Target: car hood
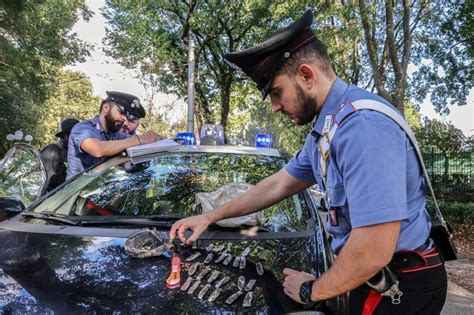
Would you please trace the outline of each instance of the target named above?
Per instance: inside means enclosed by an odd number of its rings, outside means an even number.
[[[313,236],[294,238],[251,240],[205,240],[198,242],[197,246],[177,247],[173,254],[168,252],[161,256],[141,259],[130,257],[124,248],[125,238],[34,233],[0,230],[0,311],[26,313],[37,313],[105,312],[109,313],[124,312],[182,313],[187,312],[199,313],[237,311],[278,313],[302,310],[301,305],[295,303],[283,293],[282,283],[284,278],[282,270],[287,267],[306,271],[319,276],[327,267],[326,257],[322,252],[322,244]],[[240,269],[232,266],[233,260],[227,267],[221,263],[214,263],[219,254],[214,254],[213,261],[207,265],[214,270],[219,270],[221,274],[213,285],[226,274],[231,278],[219,297],[212,303],[207,300],[213,288],[201,299],[197,298],[203,284],[192,295],[177,289],[166,289],[165,281],[170,272],[172,254],[181,256],[181,286],[188,277],[188,271],[192,263],[204,260],[208,253],[205,248],[210,244],[227,246],[228,242],[232,243],[232,256],[240,255],[246,247],[250,248],[245,269]],[[244,309],[242,305],[245,293],[230,306],[224,301],[237,290],[238,277],[243,275],[247,281],[255,278],[254,299],[250,307]],[[199,251],[202,255],[192,262],[185,261],[187,257]],[[265,269],[263,275],[257,274],[256,262],[261,262]],[[267,253],[265,261],[258,259],[262,252]],[[202,281],[205,283],[209,276]]]

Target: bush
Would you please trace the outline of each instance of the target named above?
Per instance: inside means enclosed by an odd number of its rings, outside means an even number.
[[[442,200],[438,201],[441,212],[446,221],[449,221],[452,225],[467,224],[474,224],[474,202],[466,202],[448,201]],[[432,200],[428,198],[427,206],[433,216],[434,214],[434,208]]]

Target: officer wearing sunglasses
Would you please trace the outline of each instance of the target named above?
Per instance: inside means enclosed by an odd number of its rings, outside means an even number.
[[[120,131],[132,121],[137,121],[145,116],[145,111],[138,97],[125,93],[113,91],[106,91],[107,96],[101,103],[99,114],[92,119],[80,122],[72,129],[68,145],[68,168],[67,179],[87,168],[100,162],[106,158],[113,156],[133,146],[151,143],[163,138],[153,131],[147,131],[141,135],[130,135]]]

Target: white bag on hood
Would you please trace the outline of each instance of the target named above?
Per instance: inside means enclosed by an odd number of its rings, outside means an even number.
[[[196,193],[196,206],[201,204],[203,214],[227,202],[240,196],[254,186],[252,185],[241,182],[234,182],[221,187],[215,191],[208,193]],[[255,213],[243,216],[225,219],[215,223],[223,227],[237,227],[243,225],[257,225],[262,224],[264,220],[262,211],[260,211]]]

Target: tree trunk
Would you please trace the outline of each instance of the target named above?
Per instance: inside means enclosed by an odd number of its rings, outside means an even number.
[[[221,92],[221,104],[222,108],[221,115],[221,119],[220,123],[222,126],[224,130],[224,137],[225,143],[228,143],[226,128],[230,106],[230,98],[232,83],[232,81],[230,77],[224,76],[224,78],[221,87],[222,85]]]

